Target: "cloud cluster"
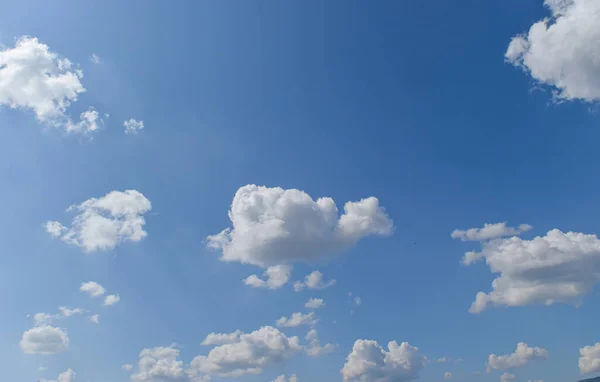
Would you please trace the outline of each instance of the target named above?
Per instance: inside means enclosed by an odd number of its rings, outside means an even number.
[[[59,353],[67,350],[69,345],[69,340],[66,332],[59,328],[47,325],[44,325],[35,327],[24,332],[20,344],[22,351],[26,354],[37,354],[46,355]]]
[[[159,347],[143,349],[139,354],[138,371],[131,375],[131,381],[157,382],[178,381],[184,381],[187,377],[183,362],[178,360],[180,351],[174,347],[171,346],[167,347]],[[123,368],[127,370],[131,368]]]
[[[71,369],[68,369],[68,370],[58,375],[58,376],[57,380],[52,380],[40,379],[39,382],[74,382],[76,373]]]
[[[267,268],[263,274],[263,279],[259,278],[255,273],[242,281],[247,285],[256,288],[261,288],[276,289],[280,288],[284,285],[289,281],[291,276],[292,266],[288,265],[275,265]]]
[[[548,358],[548,351],[539,347],[529,347],[527,344],[520,342],[517,347],[514,353],[498,356],[494,354],[490,354],[488,358],[488,367],[498,370],[507,370],[522,367],[533,361]]]
[[[103,286],[98,283],[93,281],[85,282],[80,286],[80,291],[87,293],[91,297],[95,298],[104,296],[107,291]],[[104,306],[112,306],[120,301],[120,296],[117,294],[112,294],[104,297]]]
[[[600,54],[600,48],[597,42],[600,37],[600,23],[598,17],[600,13],[600,3],[596,0],[545,0],[545,4],[551,11],[552,17],[534,23],[526,33],[513,37],[505,54],[506,61],[522,69],[538,82],[552,87],[555,91],[555,97],[565,100],[573,100],[577,99],[592,102],[600,99],[600,62],[597,58]]]
[[[362,238],[372,235],[386,236],[393,232],[393,223],[379,204],[378,199],[373,197],[345,204],[343,213],[340,217],[335,202],[330,198],[321,198],[315,201],[305,192],[295,189],[270,188],[253,185],[248,185],[240,188],[235,195],[229,213],[232,226],[215,235],[208,236],[208,247],[222,251],[221,261],[248,263],[264,267],[295,262],[304,262],[327,258],[351,248]]]
[[[459,239],[462,241],[483,241],[508,236],[515,236],[532,229],[533,227],[527,224],[522,224],[517,228],[507,226],[507,222],[500,222],[491,224],[487,223],[481,228],[473,228],[465,230],[455,230],[451,233],[451,237],[455,239]]]
[[[352,352],[347,357],[346,362],[341,372],[346,382],[400,382],[413,380],[418,378],[419,374],[426,362],[426,358],[419,353],[418,349],[405,342],[399,345],[394,340],[388,344],[388,352],[375,341],[369,340],[357,340],[354,344]]]
[[[294,283],[294,289],[297,293],[305,289],[324,289],[332,286],[336,284],[336,280],[332,279],[326,282],[323,281],[323,274],[319,271],[314,271],[306,276],[304,281],[298,281]]]
[[[131,119],[124,121],[123,125],[125,128],[125,134],[132,135],[132,134],[136,134],[142,130],[144,129],[144,122],[142,121],[138,121],[132,118]]]
[[[69,207],[68,211],[77,211],[78,213],[73,219],[71,227],[67,228],[57,221],[50,221],[45,224],[46,231],[55,237],[59,237],[67,243],[81,248],[86,252],[112,249],[125,240],[135,242],[142,240],[148,233],[142,228],[145,224],[144,214],[151,210],[151,202],[142,194],[134,189],[123,191],[113,191],[100,198],[92,198],[80,204]]]
[[[587,346],[580,349],[580,357],[578,363],[579,369],[582,374],[586,374],[591,373],[600,372],[600,343],[596,343],[595,345],[591,346]]]

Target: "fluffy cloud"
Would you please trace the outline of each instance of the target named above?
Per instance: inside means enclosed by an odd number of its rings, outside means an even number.
[[[323,281],[323,274],[319,271],[313,271],[312,273],[306,276],[304,282],[298,281],[294,284],[294,291],[299,292],[306,288],[311,289],[324,289],[335,285],[336,281],[335,279],[330,280],[326,282]]]
[[[289,281],[291,274],[292,267],[289,265],[278,265],[267,268],[263,274],[263,277],[267,279],[265,281],[254,274],[243,280],[245,284],[255,288],[262,288],[277,289],[283,286]]]
[[[110,295],[105,298],[104,303],[105,306],[110,306],[114,305],[120,301],[120,296],[118,295],[113,295],[115,294],[111,295]]]
[[[125,128],[125,134],[136,134],[143,129],[144,129],[144,122],[142,121],[138,121],[132,118],[131,119],[124,121],[123,125]]]
[[[514,37],[510,43],[505,55],[506,60],[512,64],[522,69],[540,83],[548,85],[554,88],[556,97],[565,100],[573,100],[578,99],[590,102],[600,100],[600,62],[597,58],[600,54],[600,48],[597,43],[600,36],[600,3],[596,0],[545,0],[545,4],[550,10],[553,16],[534,23],[525,34]]]
[[[584,374],[600,372],[600,343],[596,343],[595,345],[591,346],[587,346],[580,349],[580,356],[578,364],[581,373]]]
[[[323,299],[311,298],[310,298],[305,305],[306,308],[313,309],[317,309],[322,308],[326,306],[326,304]]]
[[[59,313],[54,314],[44,313],[42,312],[34,314],[33,317],[35,326],[44,326],[50,324],[56,320],[73,316],[74,315],[78,315],[85,314],[86,310],[79,308],[72,309],[62,306],[57,309],[59,309]]]
[[[48,355],[62,352],[67,350],[69,345],[69,340],[67,334],[62,329],[46,325],[38,326],[24,332],[20,344],[21,348],[25,354],[37,354]]]
[[[314,325],[319,321],[315,317],[314,311],[307,314],[304,314],[300,312],[297,312],[292,314],[290,318],[284,316],[277,320],[276,324],[280,327],[297,327],[303,325]]]
[[[512,381],[516,379],[516,376],[513,374],[507,372],[503,373],[499,380],[502,382],[508,382]]]
[[[87,282],[83,283],[82,284],[80,288],[80,291],[87,293],[92,297],[98,297],[102,296],[106,293],[106,289],[101,285],[96,282],[92,281]]]
[[[307,333],[306,338],[309,343],[309,347],[306,347],[306,352],[309,356],[313,357],[317,357],[325,355],[330,353],[334,351],[337,345],[331,344],[326,344],[325,346],[321,346],[318,337],[318,333],[314,328]]]
[[[40,382],[74,382],[76,373],[71,369],[68,369],[68,370],[62,373],[58,376],[57,380],[50,380],[40,379]]]
[[[505,370],[522,367],[533,361],[547,358],[548,354],[547,350],[539,347],[530,347],[524,343],[519,343],[514,353],[498,356],[494,354],[489,354],[488,363],[489,367],[498,370]]]
[[[480,313],[491,305],[519,306],[542,303],[550,305],[556,302],[580,302],[581,298],[596,284],[600,281],[600,241],[597,236],[572,232],[564,233],[554,228],[544,236],[528,240],[523,240],[517,237],[493,240],[482,244],[482,252],[468,252],[463,259],[464,264],[469,265],[483,258],[492,272],[500,275],[492,283],[493,290],[489,293],[479,292],[470,309],[471,313]]]
[[[51,51],[48,46],[40,42],[37,38],[25,36],[17,40],[14,48],[8,48],[0,51],[0,105],[5,105],[13,109],[31,110],[35,115],[38,121],[49,126],[62,128],[69,132],[86,133],[97,130],[101,121],[97,112],[91,109],[81,114],[81,122],[73,122],[66,112],[69,107],[85,89],[80,81],[84,74],[68,60]]]
[[[244,334],[239,330],[234,331],[236,332],[226,334],[222,333],[210,333],[203,341],[200,345],[209,346],[229,344],[239,342],[241,334]]]
[[[267,326],[248,334],[241,334],[237,342],[221,345],[214,348],[205,356],[196,356],[190,364],[190,375],[195,377],[212,375],[226,377],[235,377],[250,374],[260,374],[266,366],[286,360],[302,350],[298,337],[288,337],[277,329]]]
[[[175,381],[182,381],[186,379],[186,372],[182,361],[177,361],[180,351],[173,347],[157,347],[153,348],[144,349],[140,352],[137,372],[131,375],[131,380],[134,381],[160,382]]]
[[[274,379],[272,382],[298,382],[298,379],[296,375],[294,374],[290,376],[288,380],[285,375],[281,375]]]
[[[447,380],[452,379],[453,375],[451,372],[445,372],[444,375],[444,379]]]
[[[379,204],[378,199],[373,197],[345,204],[344,212],[340,217],[334,201],[330,198],[321,198],[315,201],[305,192],[294,189],[269,188],[255,185],[248,185],[240,188],[236,193],[229,212],[232,228],[228,228],[217,234],[208,237],[208,246],[222,251],[221,260],[252,264],[264,267],[298,261],[302,262],[326,258],[342,252],[352,247],[362,238],[371,235],[387,236],[393,232],[393,223]]]
[[[144,195],[134,189],[125,191],[113,191],[100,198],[92,198],[80,204],[69,207],[68,211],[79,211],[72,221],[72,225],[69,229],[58,222],[46,222],[46,229],[52,236],[59,237],[68,244],[77,246],[88,252],[114,249],[120,242],[129,241],[137,242],[143,239],[148,233],[142,229],[145,223],[143,215],[151,210],[151,203]]]
[[[507,226],[507,222],[501,222],[499,223],[490,224],[486,223],[483,228],[473,228],[465,230],[455,230],[451,233],[451,237],[455,239],[459,239],[462,241],[481,241],[503,237],[508,236],[515,236],[532,229],[533,227],[527,224],[522,224],[517,228]]]
[[[346,382],[399,382],[417,379],[426,362],[426,358],[419,353],[418,348],[412,346],[405,342],[399,345],[394,340],[388,344],[389,351],[384,350],[376,341],[368,340],[357,340],[354,344],[352,352],[348,356],[345,364],[341,372]]]

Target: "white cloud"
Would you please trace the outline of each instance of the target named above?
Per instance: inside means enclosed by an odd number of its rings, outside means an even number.
[[[262,288],[277,289],[281,287],[286,284],[289,280],[291,275],[292,266],[288,265],[275,265],[267,268],[263,274],[267,281],[261,279],[256,275],[254,274],[243,280],[245,284],[255,288]]]
[[[20,344],[21,348],[25,354],[37,354],[48,355],[62,352],[67,350],[69,345],[69,340],[67,334],[62,329],[46,325],[35,327],[24,332]]]
[[[93,281],[89,281],[89,282],[82,283],[80,287],[80,291],[87,293],[92,297],[98,297],[102,296],[106,293],[106,289],[101,285],[98,283]]]
[[[62,306],[57,309],[59,309],[59,313],[53,314],[46,313],[42,312],[34,314],[33,317],[35,326],[44,326],[50,324],[56,320],[73,316],[74,315],[80,315],[86,312],[86,309],[78,308],[72,309]]]
[[[501,379],[500,377],[501,382],[508,382],[512,381],[516,379],[516,376],[507,372],[506,372],[502,374]]]
[[[142,130],[144,129],[144,122],[142,121],[138,121],[132,118],[131,119],[124,121],[123,125],[125,128],[125,134],[136,134]]]
[[[305,305],[306,308],[313,309],[317,309],[322,308],[326,306],[326,304],[323,299],[314,298],[310,298]]]
[[[56,236],[62,235],[61,239],[67,243],[82,248],[86,253],[101,250],[109,250],[114,248],[123,241],[139,242],[148,234],[143,229],[145,222],[143,215],[151,210],[151,203],[144,195],[134,189],[123,191],[113,191],[100,198],[92,198],[80,204],[69,207],[68,211],[76,211],[80,212],[74,217],[71,228],[67,228],[58,222],[46,222],[46,229],[51,235]]]
[[[358,306],[362,304],[362,299],[358,296],[357,295],[354,299],[354,303]]]
[[[222,333],[210,333],[203,341],[200,345],[208,346],[230,344],[239,342],[241,334],[244,334],[239,330],[234,331],[236,332],[226,334]]]
[[[179,356],[180,351],[173,347],[156,347],[144,349],[140,352],[137,372],[131,375],[131,381],[162,382],[173,381],[181,381],[186,380],[186,374],[183,363],[184,362],[176,360]]]
[[[120,297],[117,293],[117,295],[112,294],[114,295],[110,295],[105,298],[104,303],[105,306],[111,306],[119,302],[120,301]]]
[[[68,369],[68,370],[62,373],[58,376],[57,380],[50,380],[40,379],[39,382],[74,382],[76,373],[71,369]]]
[[[466,230],[455,230],[451,233],[451,237],[455,239],[459,239],[462,241],[481,241],[503,237],[519,235],[524,232],[531,230],[533,227],[527,224],[522,224],[517,228],[507,226],[507,222],[501,222],[499,223],[490,224],[486,223],[483,228],[473,228]]]
[[[203,376],[208,377],[212,375],[226,377],[236,377],[248,374],[260,374],[266,366],[284,361],[288,359],[302,350],[298,337],[288,337],[277,329],[267,326],[248,334],[241,334],[237,342],[218,346],[212,349],[207,356],[196,356],[190,364],[190,375],[196,377]]]
[[[42,372],[47,370],[48,368],[45,366],[41,366],[38,368],[38,372]]]
[[[81,113],[81,122],[73,122],[66,112],[69,107],[85,89],[81,82],[84,73],[68,60],[51,51],[48,46],[42,43],[35,37],[23,36],[17,40],[14,48],[7,48],[0,51],[0,105],[5,105],[13,109],[31,110],[39,122],[53,127],[62,128],[69,132],[80,133],[87,133],[96,130],[101,120],[96,111],[91,108],[87,112]]]
[[[442,358],[439,358],[435,361],[438,363],[443,363],[448,361],[449,360],[445,357],[440,357]]]
[[[522,367],[533,361],[548,358],[548,351],[539,347],[530,347],[526,344],[521,342],[517,346],[515,352],[510,354],[498,356],[494,354],[489,354],[488,363],[489,367],[498,370],[505,370]]]
[[[580,349],[580,356],[578,364],[580,372],[584,374],[600,372],[600,343],[596,343],[595,345],[591,346],[587,346]]]
[[[300,312],[297,312],[292,314],[290,318],[284,316],[277,320],[276,324],[280,327],[297,327],[303,325],[314,325],[319,321],[315,317],[314,311],[307,314],[304,314]]]
[[[91,316],[89,316],[89,320],[93,323],[98,324],[100,323],[99,314],[95,314]]]
[[[335,285],[336,281],[335,279],[330,280],[327,282],[323,282],[323,274],[319,271],[313,271],[312,273],[306,276],[304,282],[297,281],[294,285],[294,291],[299,292],[306,288],[311,289],[324,289]]]
[[[131,364],[125,364],[121,366],[122,369],[126,371],[128,371],[132,370],[134,366]]]
[[[544,382],[544,380],[529,380],[529,382]]]
[[[501,274],[492,283],[493,290],[489,293],[479,292],[470,309],[471,313],[480,313],[491,305],[520,306],[533,304],[576,303],[600,281],[600,241],[597,236],[571,232],[565,233],[555,229],[548,232],[546,236],[538,237],[531,240],[523,240],[517,237],[494,240],[483,243],[481,252],[468,252],[462,260],[467,266],[484,258],[492,273]]]
[[[62,306],[60,307],[59,308],[60,314],[64,317],[69,317],[75,315],[80,315],[86,312],[86,310],[79,308],[72,309]]]
[[[352,352],[348,356],[345,364],[341,372],[346,382],[402,382],[417,379],[426,362],[426,358],[419,353],[418,348],[412,346],[405,342],[399,345],[394,340],[388,344],[388,352],[375,341],[369,340],[357,340],[354,344]]]
[[[294,189],[269,188],[255,185],[247,185],[239,189],[234,196],[229,215],[233,227],[208,237],[208,246],[222,251],[221,261],[246,263],[266,267],[283,263],[302,262],[327,258],[351,248],[362,238],[372,235],[387,236],[393,233],[393,222],[379,205],[378,199],[373,197],[356,202],[347,202],[344,208],[344,214],[338,217],[338,210],[332,198],[321,198],[315,201],[305,192]]]
[[[444,375],[444,379],[447,380],[452,379],[453,375],[451,372],[445,372]]]
[[[288,378],[287,380],[285,375],[281,375],[275,378],[272,382],[297,382],[299,381],[298,377],[294,374]]]
[[[309,346],[305,349],[307,354],[312,357],[317,357],[321,356],[326,355],[334,351],[337,346],[329,343],[322,347],[318,338],[318,333],[315,329],[311,329],[306,336],[307,341],[309,341]]]
[[[98,64],[101,63],[101,59],[97,54],[93,53],[90,57],[90,61],[94,64]]]
[[[505,55],[506,60],[512,64],[522,69],[539,83],[551,86],[555,91],[555,98],[566,100],[573,100],[577,99],[592,102],[600,99],[600,62],[597,58],[600,54],[600,48],[597,43],[600,36],[600,3],[596,0],[546,0],[545,5],[552,11],[552,17],[544,19],[533,24],[527,32],[513,38],[509,45]]]

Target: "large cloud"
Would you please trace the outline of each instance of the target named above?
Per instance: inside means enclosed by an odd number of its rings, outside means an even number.
[[[462,241],[482,241],[501,237],[518,235],[532,229],[533,227],[527,224],[522,224],[517,228],[507,226],[506,222],[501,222],[499,223],[490,224],[486,223],[483,228],[473,228],[465,230],[454,230],[451,235],[452,238],[459,239]]]
[[[124,241],[136,242],[142,240],[148,233],[142,228],[145,224],[144,214],[151,210],[151,202],[142,194],[135,190],[113,191],[100,198],[92,198],[80,204],[69,207],[68,211],[75,211],[79,212],[74,218],[70,228],[65,227],[60,222],[46,222],[46,229],[53,237],[59,237],[67,243],[79,247],[88,252],[113,249],[120,243]]]
[[[600,99],[600,46],[598,42],[600,38],[600,2],[596,0],[546,0],[545,3],[552,13],[552,17],[536,22],[525,34],[514,37],[510,43],[505,55],[507,61],[522,69],[533,77],[538,82],[552,86],[556,90],[555,94],[558,98],[568,100],[580,99],[586,101],[596,101]]]
[[[40,379],[40,381],[38,382],[74,382],[76,373],[71,369],[68,369],[68,370],[62,373],[58,376],[57,380],[52,380]]]
[[[395,341],[389,342],[388,347],[389,351],[384,350],[376,341],[368,340],[357,340],[354,345],[352,352],[348,355],[347,360],[341,372],[346,382],[399,382],[413,380],[419,378],[419,373],[426,363],[426,358],[420,354],[417,348],[412,346],[405,342],[398,345]]]
[[[596,343],[595,345],[591,346],[587,346],[580,349],[580,356],[578,365],[581,373],[584,374],[600,372],[600,343]]]
[[[326,258],[351,248],[361,239],[370,235],[390,235],[393,230],[393,223],[380,205],[377,198],[372,197],[356,202],[347,202],[344,207],[344,214],[338,217],[338,210],[332,198],[321,198],[315,201],[305,192],[294,189],[270,188],[248,184],[237,191],[228,214],[233,226],[207,238],[209,247],[222,250],[221,260],[252,264],[264,267],[300,261],[308,261]]]
[[[67,350],[69,345],[69,340],[67,334],[62,329],[46,325],[38,326],[24,332],[20,344],[21,348],[25,354],[37,354],[48,355],[62,352]]]
[[[505,370],[522,367],[533,361],[548,358],[548,351],[539,347],[530,347],[524,343],[519,343],[514,353],[498,356],[494,354],[490,354],[488,358],[488,366],[497,370]]]
[[[159,382],[176,381],[183,381],[187,379],[187,375],[182,361],[178,360],[180,351],[172,346],[170,347],[159,347],[144,349],[140,352],[137,372],[131,375],[131,381]]]
[[[40,42],[37,38],[25,36],[18,39],[14,47],[0,50],[0,105],[6,105],[14,109],[27,109],[32,111],[41,123],[55,127],[60,127],[69,132],[85,133],[97,130],[102,120],[97,111],[91,109],[81,114],[79,122],[73,122],[70,117],[65,114],[71,103],[77,100],[78,95],[86,91],[81,82],[84,73],[68,60],[51,51],[48,46]]]
[[[205,356],[196,356],[190,364],[190,374],[196,377],[207,376],[237,377],[248,374],[260,374],[266,366],[288,359],[302,350],[298,337],[288,337],[277,329],[267,326],[251,333],[232,336],[227,340],[232,342],[214,348]]]
[[[520,306],[532,304],[552,304],[556,302],[570,303],[577,302],[600,281],[600,241],[597,236],[572,232],[564,233],[554,228],[545,235],[531,240],[523,240],[517,237],[493,240],[482,244],[482,252],[468,252],[463,259],[464,264],[469,265],[483,258],[492,272],[500,275],[492,283],[493,290],[489,293],[479,292],[470,309],[471,313],[480,313],[491,305]]]

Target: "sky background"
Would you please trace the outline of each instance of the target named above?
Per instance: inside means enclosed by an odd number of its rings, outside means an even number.
[[[494,277],[484,262],[466,267],[460,262],[464,252],[481,248],[478,243],[452,240],[450,232],[505,221],[514,227],[524,222],[535,227],[521,236],[527,240],[553,229],[597,234],[599,135],[597,108],[581,101],[552,103],[552,93],[503,58],[511,38],[550,14],[541,1],[302,1],[56,1],[5,1],[0,12],[0,42],[6,49],[21,35],[33,36],[83,69],[85,91],[67,111],[75,117],[90,105],[110,116],[93,138],[67,134],[39,123],[31,111],[0,107],[0,232],[0,352],[3,380],[19,382],[53,379],[69,367],[77,372],[77,381],[126,382],[130,376],[120,365],[137,363],[140,350],[177,343],[184,363],[210,350],[199,345],[208,333],[250,332],[301,310],[309,297],[324,298],[328,307],[316,312],[321,321],[316,325],[322,343],[338,344],[334,352],[314,359],[303,354],[265,368],[264,373],[237,378],[249,382],[271,381],[280,374],[297,374],[300,381],[342,381],[340,371],[356,339],[409,342],[430,359],[446,357],[464,362],[429,363],[421,370],[420,381],[442,381],[445,371],[462,381],[498,381],[502,372],[484,373],[488,354],[511,354],[519,341],[548,350],[549,357],[516,370],[517,380],[574,381],[581,378],[578,367],[579,348],[598,342],[599,297],[597,288],[584,296],[582,305],[563,304],[491,308],[477,315],[468,311],[477,291],[489,291]],[[295,293],[290,283],[277,290],[252,289],[240,280],[263,271],[255,266],[219,261],[219,253],[206,248],[206,238],[231,225],[227,213],[237,189],[248,184],[303,190],[313,198],[332,197],[341,211],[345,202],[375,196],[394,222],[395,233],[388,237],[368,237],[330,261],[294,265],[292,282],[317,269],[338,283],[331,288]],[[124,242],[112,250],[89,253],[51,237],[42,226],[49,219],[68,223],[73,215],[64,211],[71,205],[118,190],[136,189],[152,202],[152,209],[145,217],[148,236],[137,243]],[[54,355],[24,355],[19,346],[22,334],[33,326],[28,314],[56,312],[58,306],[79,307],[101,315],[97,326],[81,316],[59,321],[70,337],[69,351]],[[115,306],[105,306],[78,290],[81,283],[92,279],[122,298]],[[143,120],[146,128],[137,135],[124,135],[122,123],[130,118]],[[309,327],[281,329],[303,339]],[[100,64],[89,62],[92,54],[100,56]],[[348,293],[363,300],[357,307]]]

